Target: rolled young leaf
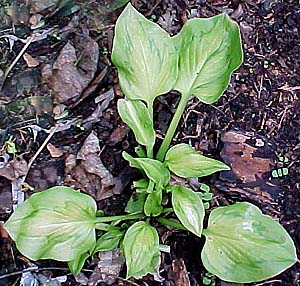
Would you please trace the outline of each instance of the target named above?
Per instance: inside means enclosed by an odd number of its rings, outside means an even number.
[[[130,164],[130,166],[138,169],[144,172],[145,172],[146,176],[157,185],[157,189],[161,189],[169,183],[170,179],[170,173],[168,169],[163,163],[159,161],[154,159],[144,158],[134,158],[126,152],[124,150],[122,153],[124,159],[128,161]]]
[[[157,216],[161,214],[163,210],[162,203],[162,190],[154,190],[152,193],[148,194],[147,198],[144,205],[144,213],[148,216]]]
[[[136,161],[144,171],[149,179],[153,181],[157,186],[156,188],[158,189],[162,189],[164,187],[169,184],[170,178],[170,173],[168,169],[164,164],[157,160],[145,158],[135,158]]]
[[[117,21],[115,29],[115,35],[112,53],[112,60],[118,70],[119,79],[122,90],[127,98],[135,100],[137,99],[144,100],[149,108],[157,96],[168,92],[171,90],[176,80],[178,67],[177,62],[177,54],[173,43],[167,33],[156,24],[146,19],[143,15],[136,11],[134,7],[129,3],[120,16]]]
[[[14,240],[19,251],[25,256],[33,260],[44,259],[52,259],[62,261],[68,261],[75,260],[84,253],[93,250],[96,241],[95,232],[95,224],[97,207],[95,202],[92,197],[73,190],[68,187],[59,186],[51,188],[45,191],[34,194],[30,197],[21,205],[15,211],[5,224],[5,228]]]
[[[151,226],[148,222],[141,221],[133,224],[127,231],[124,238],[123,243],[125,257],[126,261],[127,269],[127,278],[131,277],[140,278],[148,273],[153,274],[155,273],[159,263],[159,258],[160,254],[159,247],[159,239],[158,234],[155,228]]]
[[[204,207],[202,201],[198,195],[193,191],[187,188],[179,186],[175,186],[177,187],[172,187],[172,203],[174,211],[176,215],[185,228],[186,228],[191,232],[200,237],[201,237],[202,233],[203,225],[203,221],[205,214]]]
[[[172,38],[179,53],[179,71],[177,81],[174,88],[185,95],[191,96],[195,96],[203,102],[209,104],[217,101],[227,87],[232,72],[239,67],[242,62],[242,57],[241,40],[239,30],[237,24],[230,20],[227,15],[223,14],[206,19],[191,19],[186,22],[179,34]]]
[[[140,144],[152,148],[155,143],[155,132],[153,126],[153,122],[148,110],[143,102],[137,100],[131,101],[123,99],[119,99],[117,104],[118,112],[123,121],[133,130],[136,140]]]
[[[230,168],[222,162],[217,160],[206,157],[200,154],[187,144],[182,143],[174,146],[168,150],[167,155],[166,153],[165,163],[172,172],[181,177],[185,178],[200,177],[207,176],[216,172],[224,170],[230,170]]]
[[[257,207],[249,203],[243,202],[228,206],[217,208],[211,212],[208,223],[208,228],[203,230],[206,240],[201,256],[203,264],[208,271],[223,280],[232,282],[245,283],[255,282],[267,279],[279,274],[294,264],[297,260],[296,250],[293,242],[289,235],[283,227],[269,216],[263,215]]]

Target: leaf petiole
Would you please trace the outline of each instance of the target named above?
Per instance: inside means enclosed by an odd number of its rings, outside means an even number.
[[[158,220],[157,221],[162,224],[166,226],[169,226],[179,230],[187,230],[183,225],[176,221],[169,219],[161,217],[156,219]]]
[[[139,219],[143,217],[144,215],[140,213],[134,213],[132,214],[124,215],[114,216],[100,217],[96,218],[96,223],[103,223],[117,221],[130,220]]]
[[[178,105],[175,113],[173,117],[164,139],[160,147],[156,157],[158,160],[163,161],[167,151],[169,147],[174,135],[182,115],[184,111],[188,101],[190,97],[189,94],[182,94],[181,98]]]

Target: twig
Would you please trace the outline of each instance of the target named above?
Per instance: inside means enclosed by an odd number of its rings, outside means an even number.
[[[49,134],[48,136],[40,147],[35,154],[30,160],[28,164],[28,169],[27,173],[24,177],[24,181],[32,165],[35,160],[39,155],[45,147],[55,133],[57,129],[57,126],[55,126]]]
[[[7,78],[9,74],[13,68],[25,52],[29,46],[32,42],[34,38],[34,36],[31,36],[26,43],[22,49],[14,60],[11,64],[6,70],[4,74],[4,76],[2,84],[0,88],[1,91]]]

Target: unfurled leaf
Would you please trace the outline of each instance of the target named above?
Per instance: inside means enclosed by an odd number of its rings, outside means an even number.
[[[141,193],[133,193],[125,208],[125,212],[130,213],[142,213],[144,209],[144,205],[147,197],[147,193],[145,192]]]
[[[187,188],[178,186],[172,188],[172,204],[176,215],[185,228],[186,228],[191,232],[200,237],[201,237],[202,233],[204,214],[205,216],[203,204],[201,200],[197,194],[193,191]]]
[[[125,233],[118,229],[114,229],[109,231],[104,234],[97,240],[95,248],[93,252],[94,253],[98,252],[99,251],[108,251],[118,247],[118,245],[120,241],[124,234]]]
[[[230,168],[222,162],[217,160],[206,157],[200,154],[187,144],[182,143],[174,146],[170,148],[166,155],[165,163],[172,172],[181,177],[185,178],[200,177],[207,176],[214,173],[218,171],[226,170],[230,170]]]
[[[162,190],[154,190],[152,193],[148,194],[147,198],[145,202],[144,209],[144,213],[148,216],[156,216],[160,215],[163,209],[162,204]]]
[[[227,87],[232,72],[239,67],[242,61],[242,56],[241,41],[239,31],[237,24],[230,20],[227,15],[223,14],[207,19],[192,19],[187,21],[178,35],[173,38],[179,54],[179,71],[177,81],[174,88],[185,95],[191,96],[195,96],[203,102],[209,104],[217,101]]]
[[[18,250],[25,256],[33,260],[44,259],[52,259],[62,261],[70,261],[76,259],[84,253],[93,250],[96,240],[95,236],[96,204],[94,200],[89,196],[75,191],[68,187],[58,186],[60,187],[54,187],[42,192],[34,194],[25,201],[6,222],[5,227],[11,237],[15,240]]]
[[[133,157],[125,151],[123,151],[122,154],[123,158],[127,161],[128,161],[130,166],[134,168],[136,168],[142,171],[143,171],[143,169],[136,160],[137,159]]]
[[[152,148],[155,142],[155,132],[153,128],[153,124],[152,119],[147,108],[144,103],[138,100],[134,100],[132,101],[123,99],[119,99],[117,104],[118,112],[123,121],[133,130],[136,139],[139,144]]]
[[[123,242],[124,252],[126,260],[127,270],[127,278],[132,277],[139,278],[149,273],[155,274],[159,261],[160,252],[159,251],[159,238],[156,229],[147,222],[140,221],[133,224],[127,231],[124,238]]]
[[[86,260],[90,255],[89,253],[83,253],[73,260],[68,262],[68,266],[73,275],[77,275],[81,270],[83,267]]]
[[[294,244],[289,235],[283,227],[269,216],[263,215],[257,207],[249,203],[244,202],[235,204],[230,206],[220,207],[211,212],[208,223],[208,228],[202,232],[206,237],[206,241],[202,253],[202,261],[206,269],[223,280],[232,282],[247,283],[261,281],[277,275],[293,265],[297,260],[296,252]]]
[[[172,88],[176,80],[178,67],[177,62],[177,56],[175,48],[168,34],[156,24],[146,19],[143,15],[136,11],[132,5],[128,4],[118,19],[116,24],[114,41],[112,55],[112,60],[118,70],[118,74],[121,87],[127,98],[132,99],[140,99],[146,101],[148,106],[151,106],[155,98],[159,95],[169,92]]]
[[[168,169],[166,168],[164,164],[157,160],[146,158],[135,158],[136,161],[144,171],[149,179],[151,180],[157,185],[157,189],[161,189],[169,183],[170,179],[170,173]]]

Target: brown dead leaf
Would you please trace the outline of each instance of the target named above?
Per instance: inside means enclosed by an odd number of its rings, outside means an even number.
[[[30,54],[26,53],[23,54],[23,59],[24,59],[26,63],[29,68],[31,67],[35,67],[39,65],[39,61],[31,56]]]
[[[46,10],[50,10],[54,9],[59,2],[59,0],[32,0],[30,1],[31,5],[31,11],[33,14],[45,11]]]
[[[229,131],[222,136],[222,141],[224,142],[224,146],[221,153],[221,157],[229,164],[235,176],[239,178],[242,182],[247,183],[251,182],[256,181],[257,178],[262,178],[263,174],[267,173],[271,171],[271,166],[272,162],[270,158],[259,156],[256,155],[258,147],[263,143],[261,138],[256,139],[256,146],[249,145],[246,141],[252,138],[244,134],[233,131]]]
[[[49,81],[49,87],[53,90],[55,102],[58,103],[63,103],[68,105],[78,101],[83,91],[93,79],[97,70],[97,65],[99,57],[99,50],[97,42],[96,42],[88,36],[80,36],[75,39],[76,46],[74,47],[69,41],[61,51],[53,66],[52,75]],[[76,49],[78,53],[76,55]],[[47,79],[43,80],[47,82]]]
[[[168,275],[172,276],[169,278],[174,281],[175,285],[176,286],[188,286],[190,285],[190,281],[186,267],[183,259],[182,258],[178,258],[180,259],[173,260],[172,265],[172,272]]]
[[[262,137],[255,134],[246,132],[241,130],[232,130],[225,133],[221,138],[224,144],[220,154],[224,162],[231,167],[231,171],[221,172],[220,177],[221,181],[217,181],[216,184],[217,188],[224,191],[230,191],[230,194],[234,197],[237,193],[239,198],[254,201],[261,205],[268,205],[268,207],[272,212],[276,213],[276,209],[271,207],[281,190],[279,185],[272,181],[270,176],[273,165],[272,158],[274,151],[272,145]]]
[[[99,252],[99,256],[100,260],[97,266],[94,271],[89,278],[88,285],[89,286],[95,286],[99,284],[100,282],[104,282],[109,285],[113,284],[115,282],[119,275],[119,273],[123,265],[124,261],[124,259],[122,255],[118,249],[113,249],[115,250],[109,251]]]
[[[51,157],[53,158],[57,158],[62,156],[63,154],[63,152],[58,148],[53,145],[54,144],[48,143],[47,146],[47,148],[49,152]]]
[[[22,159],[20,160],[15,159],[6,164],[3,168],[0,169],[0,176],[4,177],[11,181],[14,181],[19,178],[26,175],[28,170],[28,166],[26,161]]]
[[[77,155],[71,154],[66,157],[65,162],[65,183],[74,186],[91,195],[97,200],[102,200],[107,198],[113,195],[113,189],[115,181],[112,175],[106,168],[103,164],[99,155],[100,151],[100,147],[98,137],[92,132],[87,138],[84,143]]]

